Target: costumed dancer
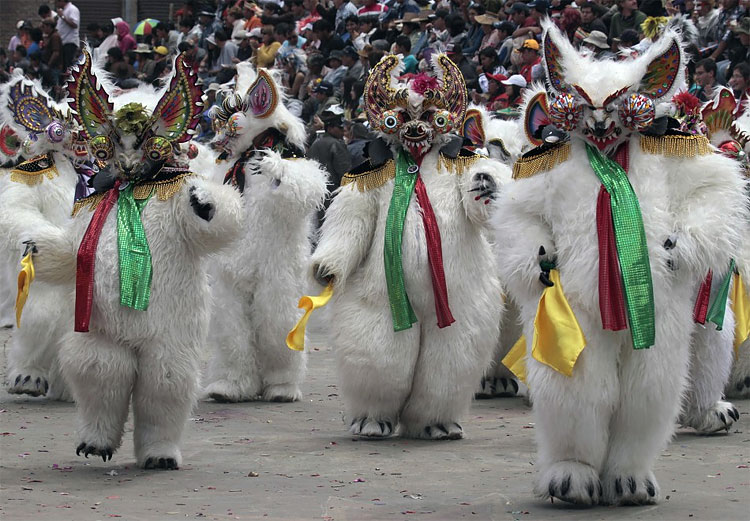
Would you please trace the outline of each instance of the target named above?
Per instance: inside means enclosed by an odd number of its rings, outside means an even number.
[[[428,439],[458,439],[464,435],[459,419],[467,412],[474,389],[498,341],[498,328],[502,311],[501,290],[496,276],[491,248],[486,238],[488,217],[500,185],[509,180],[509,170],[498,162],[482,158],[462,148],[462,138],[451,133],[460,132],[467,106],[466,88],[460,70],[443,54],[433,57],[431,74],[419,74],[406,83],[397,81],[404,67],[401,56],[387,55],[371,71],[364,90],[365,108],[369,122],[380,138],[368,144],[368,162],[346,175],[326,214],[319,243],[312,257],[312,268],[318,280],[333,287],[330,340],[336,352],[339,379],[351,433],[362,436],[385,437],[399,432],[403,436]]]
[[[657,112],[684,80],[685,57],[676,33],[667,32],[640,57],[622,61],[598,60],[579,54],[551,22],[544,22],[543,66],[548,84],[548,108],[552,123],[569,134],[571,141],[542,146],[524,155],[514,166],[515,181],[504,188],[495,218],[501,276],[512,297],[519,303],[527,342],[526,375],[534,408],[538,454],[535,494],[580,504],[644,504],[657,502],[662,495],[653,472],[654,461],[673,433],[687,379],[693,323],[694,285],[713,266],[727,269],[740,241],[736,223],[743,213],[742,183],[736,163],[713,152],[706,138],[670,132],[667,119]]]
[[[5,86],[1,96],[7,100],[0,108],[1,117],[9,130],[16,129],[19,137],[25,136],[22,146],[23,156],[32,158],[11,169],[7,183],[0,192],[0,220],[4,239],[13,255],[13,266],[16,277],[20,266],[19,262],[34,245],[23,243],[38,232],[57,236],[64,235],[76,195],[84,195],[88,189],[86,181],[77,171],[89,159],[85,144],[79,139],[78,128],[66,106],[56,104],[43,89],[40,82],[17,78]],[[6,374],[8,392],[14,394],[45,395],[49,398],[70,401],[71,397],[59,371],[58,356],[61,338],[72,322],[71,301],[72,284],[67,280],[60,283],[39,280],[29,291],[22,315],[16,316],[17,328],[12,337]]]
[[[244,240],[235,244],[230,254],[217,257],[212,287],[215,302],[209,338],[215,347],[204,392],[214,400],[235,402],[257,399],[287,402],[301,399],[300,384],[304,377],[307,353],[289,350],[283,340],[297,319],[296,304],[299,296],[307,292],[312,282],[306,270],[310,257],[313,217],[327,194],[327,174],[317,162],[303,157],[306,138],[304,124],[284,107],[284,94],[272,72],[261,68],[257,73],[250,64],[239,64],[235,90],[213,114],[218,131],[211,146],[220,152],[219,160],[224,167],[213,167],[224,183],[232,186],[241,194],[244,208]]]
[[[175,469],[181,464],[180,439],[197,393],[200,355],[208,330],[210,297],[204,263],[206,256],[240,236],[242,211],[238,194],[230,187],[221,186],[172,163],[174,145],[188,140],[200,117],[201,91],[195,84],[196,76],[181,54],[175,59],[173,75],[160,99],[150,100],[145,89],[139,101],[115,107],[91,67],[91,57],[85,49],[80,62],[73,67],[68,85],[71,107],[94,157],[107,165],[95,177],[96,192],[75,203],[69,234],[38,233],[32,237],[38,249],[35,260],[37,278],[58,281],[71,278],[75,273],[76,287],[74,330],[65,336],[60,354],[61,369],[77,403],[78,418],[77,454],[101,456],[106,462],[120,446],[131,399],[134,413],[134,443],[137,466],[146,468]]]

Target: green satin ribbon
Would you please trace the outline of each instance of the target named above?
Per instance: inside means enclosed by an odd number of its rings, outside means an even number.
[[[401,150],[396,160],[395,181],[386,222],[384,252],[385,272],[394,331],[400,331],[411,328],[417,319],[408,298],[405,286],[402,262],[402,248],[403,230],[407,212],[416,183],[417,177],[416,173],[409,173],[408,168],[415,164],[413,157]]]
[[[709,309],[705,321],[714,323],[717,330],[722,330],[731,281],[735,270],[735,262],[733,258],[730,262],[730,266],[728,271],[724,278],[717,294]]]
[[[587,152],[590,164],[595,173],[610,195],[616,246],[621,270],[633,345],[635,349],[648,348],[654,344],[655,329],[653,286],[646,237],[638,199],[623,168],[615,161],[605,156],[594,147],[587,144]]]
[[[152,265],[150,251],[141,219],[141,213],[150,196],[142,200],[135,200],[133,193],[134,184],[131,184],[120,192],[118,200],[117,222],[120,281],[120,305],[143,311],[148,308],[152,277]]]

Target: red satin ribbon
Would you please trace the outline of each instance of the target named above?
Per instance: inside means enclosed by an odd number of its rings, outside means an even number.
[[[699,289],[696,299],[693,312],[693,321],[700,324],[705,324],[709,307],[710,294],[712,282],[712,270],[709,270]]]
[[[88,332],[93,300],[93,288],[96,251],[100,235],[108,214],[118,199],[120,182],[118,179],[114,186],[107,194],[104,199],[97,207],[94,213],[80,245],[77,256],[76,286],[75,319],[74,331],[79,332]]]
[[[449,308],[448,297],[443,264],[441,240],[439,227],[424,184],[419,174],[415,186],[418,203],[421,209],[426,239],[428,255],[428,260],[430,267],[436,311],[439,329],[449,326],[455,321]]]
[[[599,255],[599,299],[601,320],[604,329],[616,331],[627,329],[627,318],[622,277],[620,270],[612,216],[611,197],[602,184],[598,195],[596,212]],[[629,165],[627,142],[617,149],[614,159],[627,173]]]

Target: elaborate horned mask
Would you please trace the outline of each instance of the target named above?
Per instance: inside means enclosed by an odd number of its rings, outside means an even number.
[[[364,98],[366,115],[372,128],[383,134],[393,142],[399,142],[417,159],[423,157],[431,148],[434,141],[444,134],[461,130],[467,107],[467,92],[463,76],[455,64],[444,53],[434,57],[432,61],[433,75],[420,74],[403,83],[397,79],[404,67],[400,56],[387,55],[372,70],[365,85]]]

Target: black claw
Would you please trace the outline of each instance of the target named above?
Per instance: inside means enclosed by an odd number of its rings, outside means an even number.
[[[650,479],[646,479],[646,484],[647,492],[650,497],[654,497],[656,493],[654,484],[653,483]]]
[[[729,409],[727,412],[728,415],[735,421],[739,420],[738,419],[738,416],[736,416],[736,409]]]
[[[587,485],[587,492],[589,496],[589,497],[593,499],[594,493],[594,484],[593,482],[589,482]]]
[[[393,422],[387,421],[385,422],[388,428],[389,432],[393,432],[393,428],[392,423]]]
[[[550,287],[554,286],[554,284],[549,278],[549,273],[541,272],[539,278],[543,285],[547,286],[545,287]]]
[[[384,422],[380,421],[378,421],[378,424],[381,430],[381,434],[384,434],[385,432],[385,426]]]
[[[507,390],[508,384],[508,382],[506,378],[500,378],[499,380],[503,388],[503,391]]]
[[[482,389],[484,389],[487,380],[486,377],[482,377],[481,380],[480,384]]]
[[[25,384],[30,381],[31,377],[32,376],[28,375],[23,379],[23,384]]]
[[[623,492],[622,484],[621,482],[621,478],[617,478],[615,481],[615,489],[616,493],[618,496],[622,496]]]
[[[449,434],[447,430],[443,424],[436,424],[436,428],[441,431],[447,435]]]
[[[455,422],[454,421],[454,426],[455,424],[457,428],[461,431],[463,431],[462,427],[459,423]]]
[[[546,251],[543,245],[539,247],[539,253],[538,251],[539,256],[543,256],[546,255]]]
[[[724,414],[724,413],[719,412],[718,415],[722,422],[722,423],[727,424],[726,418]]]
[[[744,378],[744,383],[746,387],[750,387],[750,376],[748,376]]]
[[[361,419],[359,426],[359,431],[361,432],[363,430],[364,424],[367,419],[366,417],[365,417]]]
[[[740,414],[738,410],[739,409],[733,408],[733,412],[735,417],[735,421],[739,421]]]
[[[571,476],[569,475],[563,479],[560,489],[560,494],[562,497],[566,496],[570,488],[571,482]]]
[[[430,436],[432,430],[430,426],[426,426],[424,429],[425,434],[428,436]]]
[[[519,390],[519,386],[517,382],[513,379],[509,379],[510,383],[514,390],[514,394],[517,394]]]
[[[46,395],[49,389],[49,383],[46,381],[45,380],[44,387],[44,391],[45,395]]]
[[[22,377],[23,376],[19,374],[16,378],[15,381],[14,385],[18,385],[18,384]]]
[[[598,494],[600,498],[601,497],[603,496],[603,488],[601,482],[599,482],[597,486],[598,490]]]
[[[79,456],[80,456],[80,452],[85,449],[86,445],[86,443],[80,443],[76,449],[76,455]]]
[[[549,495],[551,498],[555,496],[556,494],[556,486],[554,480],[551,480],[548,486],[548,491]]]
[[[35,382],[35,385],[38,389],[40,386],[41,382],[41,378],[39,377],[38,376]]]
[[[632,495],[633,494],[634,494],[636,490],[636,482],[634,478],[633,477],[629,477],[628,480],[628,487]]]

